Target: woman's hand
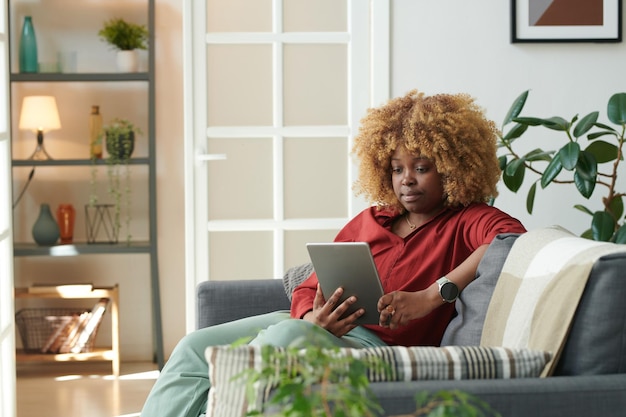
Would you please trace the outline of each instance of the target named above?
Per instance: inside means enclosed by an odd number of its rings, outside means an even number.
[[[414,292],[396,291],[386,294],[379,299],[377,307],[380,314],[379,323],[380,326],[393,329],[406,325],[412,320],[426,316],[436,308],[443,304],[443,300],[439,294],[438,285],[435,283],[424,290]]]
[[[364,314],[364,310],[360,309],[341,320],[341,316],[347,311],[350,306],[356,302],[356,297],[352,296],[347,299],[335,308],[343,293],[343,288],[337,288],[328,301],[325,300],[319,284],[318,284],[313,304],[313,310],[305,314],[303,319],[322,327],[337,337],[341,337],[356,327],[355,320]]]

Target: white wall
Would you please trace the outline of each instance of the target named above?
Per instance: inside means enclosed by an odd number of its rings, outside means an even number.
[[[514,98],[524,90],[531,89],[525,114],[546,117],[558,115],[568,118],[579,112],[581,116],[593,110],[601,110],[601,120],[608,121],[604,115],[607,100],[613,92],[626,91],[626,84],[622,75],[626,57],[625,43],[609,44],[578,43],[572,44],[510,44],[509,2],[501,0],[392,0],[391,96],[399,96],[416,87],[430,94],[442,92],[466,92],[472,94],[499,126]],[[159,257],[166,357],[184,332],[184,297],[183,228],[175,214],[182,211],[182,46],[182,0],[157,0],[157,123],[158,141],[157,152],[158,176]],[[525,201],[528,184],[516,195],[501,186],[496,205],[520,219],[529,229],[559,223],[578,234],[588,227],[589,217],[572,208],[573,203],[587,204],[575,191],[557,186],[538,191],[534,216],[526,214]],[[564,142],[549,132],[548,136],[538,136],[561,146]],[[599,208],[594,194],[592,208]]]
[[[512,101],[525,89],[531,91],[523,114],[541,117],[562,116],[568,119],[578,113],[581,117],[594,110],[601,111],[600,120],[607,123],[606,104],[612,93],[626,91],[623,70],[626,59],[626,47],[625,43],[605,44],[584,43],[564,44],[510,44],[510,3],[502,0],[419,0],[393,0],[392,5],[392,55],[391,84],[392,96],[402,95],[411,89],[416,88],[430,94],[442,92],[466,92],[473,95],[499,127]],[[528,215],[525,208],[526,192],[530,182],[528,177],[524,188],[515,195],[502,185],[496,205],[518,218],[529,228],[559,224],[576,233],[581,233],[589,227],[590,217],[572,208],[573,204],[583,204],[599,210],[598,188],[588,203],[569,186],[552,185],[544,190],[538,189],[533,217]],[[564,137],[555,132],[536,127],[537,139],[529,148],[557,149],[565,144]]]

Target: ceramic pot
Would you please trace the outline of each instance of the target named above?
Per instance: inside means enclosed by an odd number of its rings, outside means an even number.
[[[128,159],[132,155],[134,148],[135,135],[133,131],[128,133],[129,134],[112,136],[108,134],[106,136],[106,149],[109,155],[113,156],[115,159],[124,160]]]
[[[138,72],[138,54],[136,50],[121,50],[117,52],[116,58],[117,68],[119,72]]]
[[[48,246],[56,244],[57,240],[59,239],[60,233],[59,227],[51,212],[49,204],[41,204],[39,217],[34,224],[32,230],[32,234],[33,238],[38,245],[43,245]]]

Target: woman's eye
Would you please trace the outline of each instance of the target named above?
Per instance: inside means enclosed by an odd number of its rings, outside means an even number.
[[[392,173],[399,173],[401,172],[401,168],[392,168]]]

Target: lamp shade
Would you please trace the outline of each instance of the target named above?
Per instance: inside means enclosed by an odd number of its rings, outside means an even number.
[[[45,131],[62,128],[61,127],[55,96],[28,96],[23,99],[19,123],[19,129],[38,130]]]

